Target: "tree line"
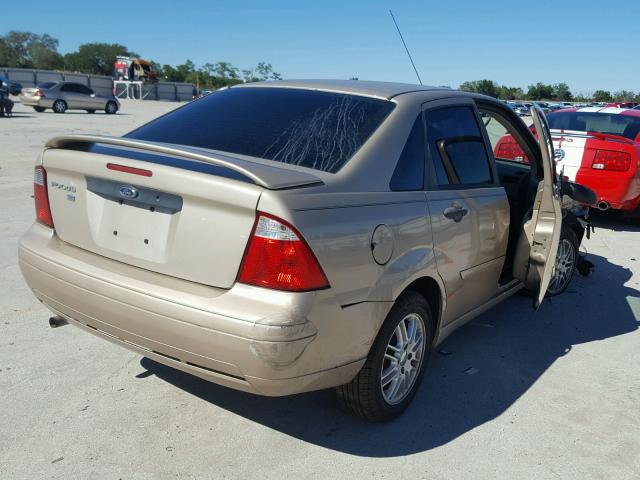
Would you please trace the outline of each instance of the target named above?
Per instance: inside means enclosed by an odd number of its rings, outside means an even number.
[[[483,94],[504,100],[562,101],[565,102],[640,102],[640,92],[636,93],[624,90],[613,92],[605,90],[597,90],[593,92],[577,94],[573,94],[566,83],[546,84],[541,82],[531,85],[529,85],[526,92],[521,87],[516,87],[502,86],[492,80],[484,79],[482,80],[468,81],[461,84],[459,88],[461,90]]]
[[[112,76],[114,72],[114,64],[117,56],[141,57],[136,53],[121,44],[97,43],[88,43],[80,45],[76,51],[62,55],[58,50],[59,41],[48,34],[39,34],[21,31],[11,31],[0,37],[0,66],[14,68],[29,68],[47,70],[59,70],[91,74]],[[173,82],[190,82],[204,88],[218,88],[243,82],[276,79],[281,78],[280,74],[274,71],[271,63],[261,62],[251,69],[240,69],[227,62],[207,63],[198,68],[191,60],[187,60],[182,64],[174,66],[167,64],[162,65],[151,61],[162,79]]]

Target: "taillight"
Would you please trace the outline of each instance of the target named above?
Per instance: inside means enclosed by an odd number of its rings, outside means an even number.
[[[517,143],[507,142],[500,142],[497,146],[494,155],[495,157],[514,161],[528,164],[529,162],[527,157],[524,152]]]
[[[613,171],[628,171],[631,165],[631,154],[624,152],[613,151],[607,150],[597,150],[594,157],[592,164],[593,169]]]
[[[327,279],[315,256],[308,245],[296,229],[285,221],[274,216],[263,213],[259,213],[241,265],[238,277],[238,282],[272,289],[298,292],[322,289],[329,287]]]
[[[36,166],[34,172],[34,195],[36,214],[37,220],[46,225],[52,228],[54,228],[48,197],[46,173],[45,169],[41,166]]]
[[[38,97],[45,98],[45,96],[43,92],[38,89],[34,92],[34,96]]]

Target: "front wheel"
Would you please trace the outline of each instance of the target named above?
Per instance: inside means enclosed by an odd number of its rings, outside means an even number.
[[[431,352],[433,335],[433,321],[429,305],[423,296],[415,292],[407,292],[398,299],[388,315],[371,349],[363,367],[356,377],[348,384],[337,387],[337,394],[341,403],[348,411],[369,421],[378,422],[390,420],[400,415],[413,399],[424,374],[426,360]]]
[[[547,296],[555,296],[564,292],[570,283],[576,269],[578,258],[578,240],[574,231],[570,227],[563,226],[562,229],[552,276],[547,291]]]

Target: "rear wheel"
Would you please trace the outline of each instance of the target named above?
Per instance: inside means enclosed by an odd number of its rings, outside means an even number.
[[[87,113],[91,114],[95,113],[95,109],[87,109],[87,111],[86,109]]]
[[[547,296],[553,296],[558,295],[564,292],[570,283],[577,265],[578,255],[578,240],[574,231],[570,227],[563,226],[559,243],[554,267],[552,277],[547,290]]]
[[[426,360],[431,352],[433,333],[433,322],[429,305],[423,296],[415,292],[407,292],[398,299],[386,319],[370,351],[364,366],[358,374],[350,383],[337,388],[337,395],[344,408],[352,413],[369,421],[376,422],[391,420],[403,412],[415,395],[424,374]]]
[[[112,101],[110,101],[106,104],[105,111],[108,114],[114,114],[118,111],[118,107],[116,103]]]
[[[45,111],[45,108],[43,107],[36,106],[34,107],[33,107],[36,112],[41,113]]]
[[[56,113],[64,113],[67,109],[67,103],[62,100],[56,100],[53,105],[53,111]]]

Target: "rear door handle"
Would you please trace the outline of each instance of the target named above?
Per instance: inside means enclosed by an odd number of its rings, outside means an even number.
[[[459,205],[455,204],[445,209],[443,213],[445,217],[453,220],[457,223],[461,221],[463,217],[467,215],[468,210]]]

